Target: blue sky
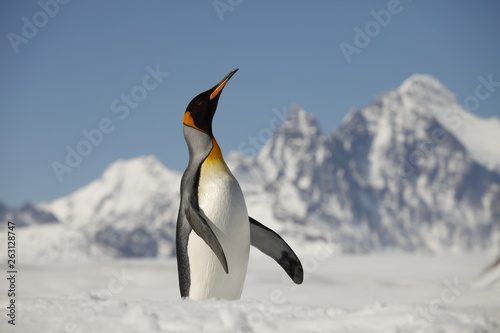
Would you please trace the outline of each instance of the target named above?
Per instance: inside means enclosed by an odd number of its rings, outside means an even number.
[[[436,1],[416,0],[386,1],[254,1],[242,0],[200,1],[84,1],[42,0],[38,1],[1,1],[0,6],[1,55],[0,124],[0,202],[15,206],[27,201],[47,201],[66,195],[97,178],[108,165],[118,159],[154,154],[169,168],[182,171],[187,164],[187,151],[182,135],[182,115],[191,98],[214,85],[233,68],[240,68],[222,94],[214,124],[214,133],[226,155],[270,125],[274,109],[281,110],[294,103],[317,116],[324,133],[334,131],[350,108],[368,106],[375,96],[394,88],[413,73],[427,73],[436,77],[462,101],[474,92],[480,76],[492,75],[494,81],[500,81],[500,3],[496,1]],[[88,153],[71,171],[58,178],[52,167],[54,161],[66,165],[67,146],[75,150],[79,148]],[[483,117],[500,116],[500,88],[481,104],[475,113]],[[358,40],[358,50],[347,59],[340,46],[343,42],[355,47],[356,27],[363,31],[370,29],[369,43]],[[96,144],[89,147],[79,143],[87,139],[82,131],[93,133]],[[91,130],[101,127],[102,138]],[[156,79],[149,73],[157,71]]]

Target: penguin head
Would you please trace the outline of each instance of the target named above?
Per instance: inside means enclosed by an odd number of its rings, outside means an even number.
[[[194,97],[188,105],[185,112],[183,121],[184,125],[189,126],[206,133],[211,137],[213,137],[212,126],[212,122],[217,106],[220,95],[223,89],[229,80],[238,70],[237,68],[226,75],[220,82],[210,89]]]

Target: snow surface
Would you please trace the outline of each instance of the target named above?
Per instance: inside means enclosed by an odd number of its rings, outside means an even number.
[[[257,251],[252,252],[247,278],[242,300],[236,301],[211,300],[203,301],[179,300],[175,260],[128,260],[57,265],[20,265],[18,278],[17,321],[15,327],[8,325],[4,314],[0,324],[0,332],[261,332],[441,332],[498,332],[500,328],[500,290],[489,287],[474,288],[470,283],[481,268],[492,261],[493,257],[479,254],[427,256],[423,255],[383,254],[364,256],[334,256],[327,247],[318,247],[314,255],[302,257],[306,273],[305,280],[301,286],[294,285],[285,277],[277,264]],[[6,311],[7,300],[3,291],[0,306]],[[2,279],[0,287],[5,290],[6,280]],[[115,277],[122,275],[121,282]]]
[[[485,268],[474,282],[474,286],[479,287],[493,287],[500,290],[500,255],[498,255],[494,262],[489,265]]]

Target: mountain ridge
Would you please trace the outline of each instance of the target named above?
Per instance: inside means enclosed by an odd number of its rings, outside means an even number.
[[[274,132],[271,138],[253,159],[235,151],[228,155],[227,162],[242,186],[250,215],[279,232],[294,247],[305,253],[326,242],[331,244],[338,251],[353,253],[392,250],[433,252],[448,251],[456,252],[494,249],[499,243],[500,208],[493,203],[500,202],[500,173],[481,164],[471,151],[473,145],[463,143],[456,135],[468,124],[463,122],[455,129],[457,116],[473,117],[460,107],[453,95],[433,77],[419,74],[406,79],[401,86],[376,98],[371,106],[351,110],[337,129],[328,135],[323,134],[315,117],[296,106],[290,108],[286,122]],[[98,179],[65,197],[37,205],[39,209],[53,213],[58,221],[47,228],[37,225],[29,227],[25,237],[35,241],[48,230],[55,234],[68,235],[72,240],[61,244],[49,237],[35,245],[29,257],[56,260],[94,257],[163,257],[175,254],[175,221],[178,209],[180,174],[167,168],[152,155],[128,160],[120,160],[111,164]]]

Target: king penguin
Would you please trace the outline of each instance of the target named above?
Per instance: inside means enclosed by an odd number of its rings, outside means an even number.
[[[299,259],[285,241],[276,233],[248,215],[243,193],[237,181],[224,161],[221,150],[212,132],[212,122],[222,90],[238,68],[228,74],[215,86],[193,98],[186,108],[183,119],[183,134],[188,147],[189,155],[188,165],[182,177],[180,193],[181,198],[176,229],[176,246],[179,284],[181,297],[199,300],[212,298],[234,300],[241,298],[248,264],[250,245],[254,246],[278,262],[296,284],[303,282],[303,270]]]

